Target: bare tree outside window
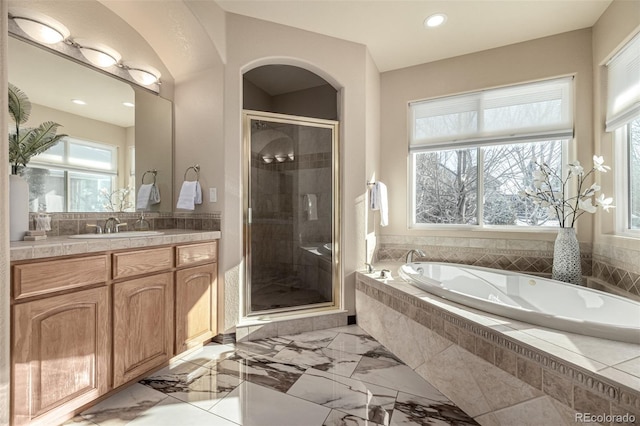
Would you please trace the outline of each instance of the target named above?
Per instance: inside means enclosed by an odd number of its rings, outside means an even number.
[[[560,173],[562,154],[562,141],[546,141],[542,142],[491,146],[475,148],[421,152],[415,154],[415,189],[416,223],[431,224],[458,224],[475,225],[479,223],[478,198],[483,202],[482,223],[486,225],[521,226],[558,226],[557,219],[549,217],[547,210],[517,194],[533,183],[534,160],[545,162]],[[483,160],[480,169],[483,179],[483,193],[479,197],[478,172],[478,157],[481,149]]]
[[[534,160],[545,163],[557,171],[561,172],[562,146],[562,141],[546,141],[544,142],[503,145],[482,148],[484,155],[484,206],[483,223],[487,225],[547,226],[559,226],[557,218],[549,218],[547,210],[527,199],[523,199],[517,193],[532,185],[533,180]],[[553,188],[559,191],[561,188]]]
[[[477,148],[465,149],[417,153],[415,158],[416,212],[416,223],[461,224],[477,224]]]

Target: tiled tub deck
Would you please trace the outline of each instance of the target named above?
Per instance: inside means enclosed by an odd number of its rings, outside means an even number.
[[[378,272],[371,274],[356,273],[356,307],[358,324],[482,425],[575,425],[581,413],[610,416],[603,424],[640,424],[640,345],[595,338],[538,327],[465,307],[429,294],[411,285],[398,276],[397,270],[401,263],[383,265],[392,272],[392,279],[381,280]]]

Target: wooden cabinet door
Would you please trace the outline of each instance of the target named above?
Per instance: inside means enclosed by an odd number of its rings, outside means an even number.
[[[109,323],[109,298],[107,286],[14,305],[12,367],[13,393],[12,397],[13,425],[34,424],[50,425],[55,424],[53,420],[88,403],[108,391],[109,343],[110,330]]]
[[[137,377],[151,369],[167,361],[172,357],[173,341],[173,276],[172,272],[169,272],[113,284],[113,323],[114,327],[113,350],[114,388]]]
[[[217,264],[213,263],[205,265],[183,269],[176,272],[176,353],[180,353],[216,335],[217,331]]]

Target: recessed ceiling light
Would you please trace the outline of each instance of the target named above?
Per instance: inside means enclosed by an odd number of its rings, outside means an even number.
[[[426,18],[424,22],[424,26],[427,28],[434,28],[440,26],[445,23],[447,19],[446,15],[442,13],[438,13],[430,16]]]
[[[127,107],[133,107],[135,106],[134,103],[128,102],[123,102],[122,104]]]
[[[86,105],[86,102],[82,100],[78,99],[72,99],[71,101],[76,104],[81,105]]]

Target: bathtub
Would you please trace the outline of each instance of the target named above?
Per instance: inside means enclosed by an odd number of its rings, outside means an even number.
[[[420,289],[449,300],[476,309],[536,325],[590,336],[640,344],[640,303],[600,291],[535,276],[481,267],[447,263],[425,262],[415,262],[402,265],[398,271],[401,277]]]

